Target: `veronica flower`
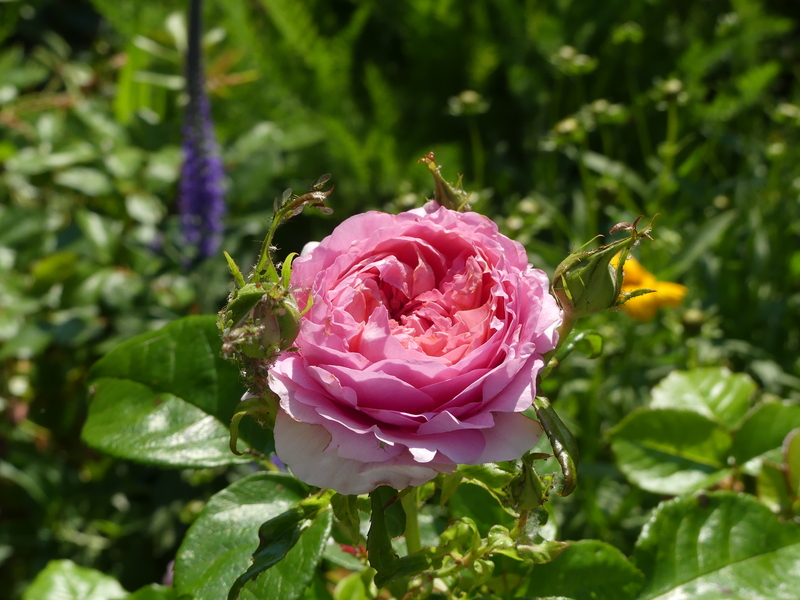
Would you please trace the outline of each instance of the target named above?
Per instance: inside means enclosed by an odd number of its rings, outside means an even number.
[[[222,220],[226,210],[224,196],[224,172],[211,118],[210,103],[205,91],[201,47],[202,26],[201,22],[202,0],[190,0],[190,5],[186,75],[187,88],[189,99],[186,110],[183,131],[183,149],[184,161],[181,169],[179,206],[182,219],[182,230],[187,243],[196,247],[199,256],[206,258],[216,253],[220,245],[223,229]]]

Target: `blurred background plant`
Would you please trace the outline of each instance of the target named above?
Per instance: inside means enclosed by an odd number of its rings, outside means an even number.
[[[800,113],[798,12],[792,1],[734,0],[730,3],[545,1],[522,3],[513,0],[365,2],[208,0],[205,13],[206,83],[227,178],[228,215],[221,246],[240,264],[252,263],[269,222],[272,199],[286,188],[306,189],[320,173],[334,173],[333,216],[302,215],[281,229],[276,239],[281,255],[323,236],[348,215],[372,208],[396,211],[418,206],[432,193],[428,172],[415,161],[432,150],[450,180],[463,173],[465,188],[476,190],[475,208],[496,219],[503,232],[525,244],[533,264],[551,271],[570,250],[619,222],[660,213],[652,242],[635,255],[659,280],[679,282],[689,287],[682,308],[661,310],[651,322],[638,323],[622,313],[597,315],[581,325],[604,333],[607,349],[598,360],[574,358],[547,381],[546,391],[578,436],[582,459],[578,493],[554,504],[560,539],[599,538],[629,552],[646,516],[661,496],[623,476],[608,435],[629,412],[648,403],[653,387],[673,370],[720,365],[750,376],[761,392],[796,403],[800,397],[800,244]],[[0,4],[0,406],[0,574],[15,599],[51,558],[67,558],[116,576],[128,590],[161,579],[188,524],[212,493],[243,475],[245,466],[173,473],[100,456],[80,443],[88,367],[119,342],[187,314],[217,312],[228,292],[228,270],[220,255],[187,267],[177,202],[185,89],[183,58],[187,46],[185,2],[6,0]],[[736,483],[752,491],[757,481],[745,473]]]

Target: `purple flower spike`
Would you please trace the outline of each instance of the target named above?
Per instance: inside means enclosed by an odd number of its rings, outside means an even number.
[[[199,257],[207,258],[219,251],[223,230],[223,218],[226,211],[224,196],[224,171],[214,133],[209,100],[206,95],[202,62],[201,45],[202,27],[201,20],[202,0],[191,0],[190,5],[186,77],[189,100],[186,111],[183,132],[183,150],[184,160],[181,172],[179,206],[182,218],[182,230],[187,243],[197,248]]]

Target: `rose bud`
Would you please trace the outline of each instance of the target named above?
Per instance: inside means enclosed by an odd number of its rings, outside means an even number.
[[[219,323],[223,339],[223,352],[227,357],[239,354],[252,358],[263,359],[274,359],[283,351],[291,347],[299,331],[301,316],[293,296],[279,286],[267,284],[248,284],[243,288],[237,291],[227,306],[221,311]]]
[[[620,251],[621,247],[628,243],[627,239],[592,251],[578,251],[571,254],[557,267],[554,277],[552,290],[563,310],[574,318],[602,311],[614,305],[619,295],[623,280],[622,267],[624,260],[620,260],[616,268],[611,264],[612,260]]]
[[[652,229],[652,222],[640,232],[636,230],[640,217],[633,223],[621,222],[612,228],[611,233],[622,230],[630,232],[628,237],[603,246],[595,250],[587,251],[579,250],[569,255],[556,269],[551,290],[565,313],[565,318],[572,320],[582,316],[595,313],[617,305],[623,283],[623,267],[629,251],[643,237],[651,240],[649,233]],[[650,290],[639,290],[630,296],[637,296]]]

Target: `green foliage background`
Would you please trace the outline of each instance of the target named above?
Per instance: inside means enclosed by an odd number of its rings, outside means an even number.
[[[229,180],[226,248],[240,265],[252,263],[269,222],[272,199],[288,187],[304,192],[320,173],[333,173],[332,217],[306,214],[283,227],[276,238],[282,255],[326,234],[343,218],[366,209],[406,210],[432,194],[432,181],[417,159],[433,150],[447,177],[476,192],[475,209],[496,219],[504,233],[526,244],[532,263],[551,272],[567,252],[619,222],[657,213],[655,241],[636,252],[641,262],[661,279],[684,283],[690,289],[682,307],[643,324],[613,312],[581,322],[606,336],[605,354],[594,361],[574,356],[545,383],[545,391],[578,438],[582,459],[578,492],[553,504],[559,540],[601,539],[630,556],[650,511],[665,497],[718,487],[753,493],[787,521],[795,518],[797,490],[779,493],[783,455],[774,453],[797,420],[800,391],[800,243],[800,88],[800,16],[793,2],[748,0],[726,2],[449,0],[358,1],[208,0],[206,8],[206,68],[216,127]],[[12,598],[18,598],[51,559],[67,559],[112,575],[129,591],[160,580],[188,528],[212,494],[251,473],[247,464],[165,471],[99,454],[82,443],[89,367],[119,343],[186,315],[216,313],[227,295],[229,276],[222,257],[187,267],[176,215],[182,97],[183,2],[13,0],[0,3],[0,276],[0,573]],[[668,375],[675,370],[691,371],[686,389],[702,390],[702,367],[726,367],[745,390],[728,413],[686,395]],[[649,466],[635,435],[661,436],[657,411],[680,411],[686,444],[663,449],[672,458]],[[637,549],[640,569],[657,580],[646,540]],[[769,467],[747,461],[771,451]],[[697,447],[686,450],[691,431],[697,431]],[[665,483],[664,463],[679,477]],[[486,502],[464,493],[457,503]],[[701,468],[686,462],[700,452]],[[789,429],[768,430],[776,420]]]

